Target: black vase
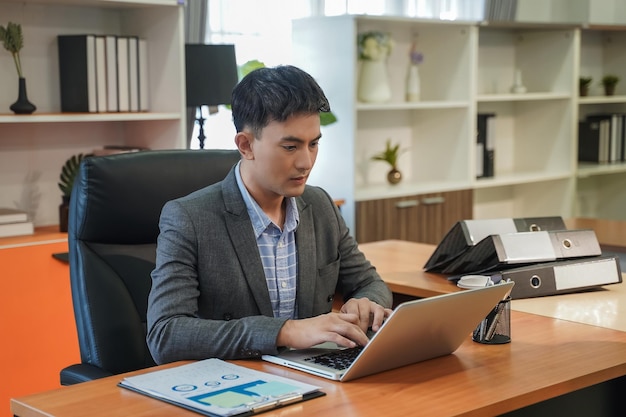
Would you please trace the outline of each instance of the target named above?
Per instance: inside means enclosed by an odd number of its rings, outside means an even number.
[[[27,97],[26,82],[25,78],[21,77],[19,79],[19,85],[18,100],[10,106],[10,110],[17,114],[31,114],[36,110],[36,106],[29,101]]]

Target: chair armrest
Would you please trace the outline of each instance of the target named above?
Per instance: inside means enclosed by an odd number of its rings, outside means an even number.
[[[60,375],[60,382],[62,386],[70,385],[102,378],[113,375],[114,374],[96,366],[88,364],[74,364],[61,370]]]

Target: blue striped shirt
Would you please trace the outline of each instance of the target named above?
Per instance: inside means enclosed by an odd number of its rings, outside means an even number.
[[[238,163],[235,171],[237,183],[244,200],[252,224],[263,265],[273,311],[274,317],[289,318],[296,318],[297,252],[295,241],[295,233],[299,220],[299,215],[294,197],[286,198],[286,212],[283,230],[272,222],[248,191],[242,181]]]

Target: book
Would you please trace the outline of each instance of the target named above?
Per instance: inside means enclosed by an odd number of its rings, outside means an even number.
[[[604,163],[609,163],[620,162],[624,160],[625,135],[624,126],[625,113],[597,113],[587,115],[586,120],[589,126],[578,126],[583,129],[579,131],[579,160],[586,161]],[[595,149],[586,149],[594,146],[595,142],[589,139],[584,135],[590,135],[589,130],[596,130],[596,126],[599,130],[598,149],[598,157],[595,158]],[[583,148],[583,159],[580,159],[581,145],[581,140]]]
[[[254,370],[214,358],[125,378],[117,385],[208,416],[245,416],[254,414],[325,395],[318,387],[280,376]]]
[[[148,63],[148,49],[146,40],[140,38],[138,42],[138,54],[139,60],[138,64],[139,80],[139,111],[149,111],[149,86]]]
[[[118,98],[117,59],[117,43],[116,36],[112,35],[105,35],[106,63],[107,89],[107,112],[117,112],[119,108],[118,105]]]
[[[579,121],[578,140],[578,161],[585,162],[591,162],[600,163],[603,159],[600,132],[600,122],[584,120],[585,121]]]
[[[97,112],[107,112],[107,80],[106,67],[107,69],[106,60],[106,42],[105,37],[101,35],[97,35],[95,38],[95,48],[96,70],[96,78]]]
[[[0,237],[6,237],[28,235],[32,235],[34,232],[34,226],[33,222],[29,221],[24,221],[22,222],[6,223],[0,224]]]
[[[425,270],[431,272],[440,272],[455,259],[486,237],[493,234],[553,230],[566,230],[567,228],[561,216],[548,216],[546,217],[511,218],[464,220],[456,222],[443,238],[424,266]]]
[[[21,222],[25,222],[29,219],[27,213],[17,209],[0,207],[0,224]]]
[[[529,298],[575,292],[600,286],[621,283],[622,279],[619,257],[614,256],[599,256],[588,258],[556,261],[536,264],[501,271],[491,276],[493,282],[497,282],[510,280],[516,282],[510,294],[512,299]]]
[[[480,113],[477,115],[476,170],[476,178],[494,177],[495,142],[495,113]]]
[[[124,36],[117,36],[117,78],[118,110],[120,112],[128,112],[130,109],[130,98],[129,75],[129,58],[128,54],[129,48],[129,38]]]
[[[128,81],[129,91],[129,110],[132,112],[139,112],[139,64],[138,37],[134,36],[128,36],[128,71],[129,77]]]
[[[97,112],[96,64],[95,35],[57,35],[58,48],[61,107],[61,112]]]

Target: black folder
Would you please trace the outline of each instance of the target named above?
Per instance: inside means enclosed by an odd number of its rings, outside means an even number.
[[[483,239],[492,234],[549,230],[563,230],[568,229],[560,216],[552,216],[550,217],[508,218],[475,220],[466,220],[458,221],[446,234],[424,266],[425,270],[431,272],[442,272],[444,268],[463,253]]]
[[[590,229],[583,229],[579,230],[566,230],[510,233],[490,235],[471,247],[444,268],[442,272],[448,274],[483,273],[504,268],[510,268],[528,264],[573,258],[597,256],[601,255],[601,249],[594,231]]]

